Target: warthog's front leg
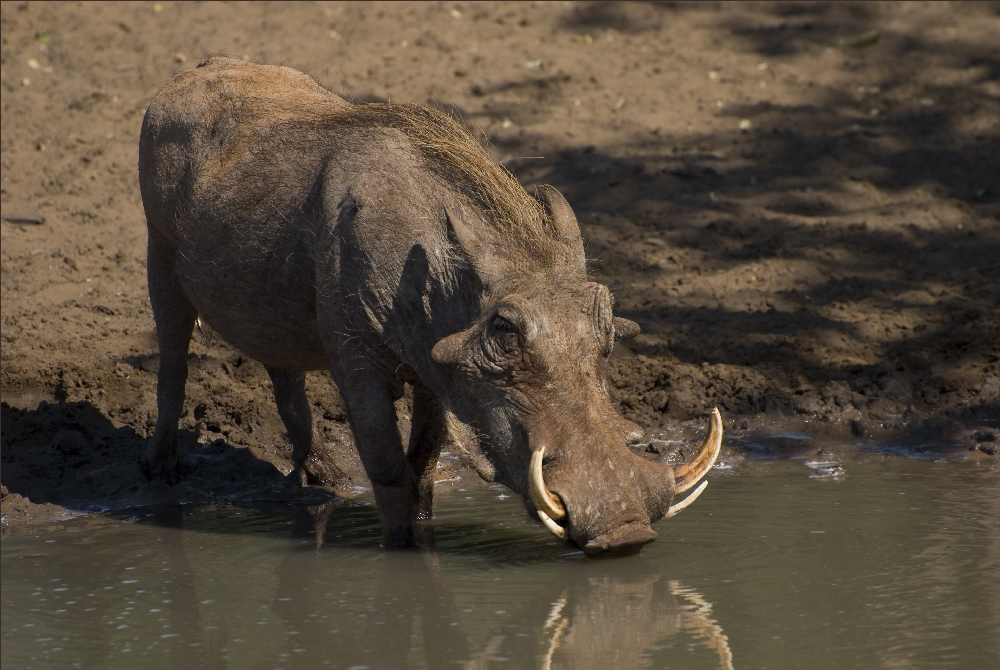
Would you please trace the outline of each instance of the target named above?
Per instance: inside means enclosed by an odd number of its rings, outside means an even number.
[[[157,388],[157,419],[153,434],[139,463],[148,478],[175,482],[178,475],[178,423],[184,404],[188,348],[197,313],[183,289],[175,271],[174,261],[175,249],[151,227],[149,231],[147,268],[150,299],[156,325],[160,359]]]
[[[331,372],[345,402],[357,450],[372,484],[382,523],[384,546],[388,548],[406,548],[414,545],[413,525],[416,519],[418,496],[417,482],[403,450],[391,389],[395,382],[369,363],[366,358],[352,357],[334,366]]]
[[[417,513],[419,519],[429,519],[432,515],[433,489],[435,471],[439,456],[443,446],[448,439],[448,431],[444,409],[434,395],[421,384],[417,383],[413,385],[413,404],[411,433],[407,453],[407,458],[418,484],[418,506]]]

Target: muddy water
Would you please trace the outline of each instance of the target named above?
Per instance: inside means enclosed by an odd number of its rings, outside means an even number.
[[[752,474],[715,474],[705,495],[690,510],[656,527],[661,537],[635,558],[595,561],[569,549],[526,518],[520,502],[499,489],[467,480],[439,489],[432,551],[387,554],[378,548],[378,513],[362,501],[311,508],[162,508],[95,525],[93,520],[7,537],[2,542],[2,660],[3,668],[636,668],[1000,668],[1000,473],[970,464],[894,459],[844,465],[842,473],[827,465],[797,461],[755,461]]]

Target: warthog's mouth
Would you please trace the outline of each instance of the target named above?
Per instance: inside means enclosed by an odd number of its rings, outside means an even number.
[[[543,470],[545,446],[541,446],[533,452],[529,468],[529,492],[540,520],[552,533],[561,539],[568,539],[568,518],[566,508],[560,498],[549,490],[544,481]],[[721,414],[713,408],[709,432],[699,450],[688,462],[674,470],[668,466],[649,463],[654,468],[668,468],[662,475],[672,474],[675,485],[674,493],[678,494],[686,492],[696,485],[713,467],[720,453],[722,434]],[[599,554],[620,547],[631,547],[636,549],[656,538],[657,534],[648,525],[630,521],[614,531],[590,540],[584,548],[588,554]],[[708,481],[703,481],[684,499],[670,506],[661,518],[669,518],[679,513],[696,500],[707,487]]]
[[[639,522],[629,522],[617,528],[612,532],[607,533],[592,539],[582,548],[589,557],[610,556],[625,556],[635,554],[646,544],[650,543],[658,537],[657,532],[651,529],[647,524]]]

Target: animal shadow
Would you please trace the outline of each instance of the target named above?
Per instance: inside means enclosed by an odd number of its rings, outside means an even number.
[[[138,459],[149,441],[129,425],[118,427],[99,409],[88,401],[66,402],[56,393],[56,403],[43,401],[34,409],[21,409],[2,402],[2,448],[0,458],[2,482],[9,492],[19,494],[36,503],[54,503],[80,512],[92,512],[171,500],[195,503],[234,502],[265,498],[280,500],[295,494],[284,475],[271,463],[255,456],[249,448],[233,446],[221,438],[203,445],[194,431],[181,429],[179,437],[180,460],[180,481],[175,487],[148,481],[139,467]]]

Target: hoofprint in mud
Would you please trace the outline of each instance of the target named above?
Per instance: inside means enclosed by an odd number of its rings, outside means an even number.
[[[149,477],[176,478],[178,420],[182,411],[189,339],[199,317],[244,353],[262,362],[270,375],[279,412],[293,444],[294,473],[302,483],[335,484],[340,472],[317,448],[304,383],[306,370],[328,369],[343,396],[356,445],[375,494],[387,548],[412,545],[415,521],[430,514],[434,467],[442,447],[451,440],[467,452],[482,477],[505,484],[531,503],[548,529],[592,554],[632,552],[657,536],[649,524],[679,511],[704,490],[704,482],[684,501],[670,506],[675,494],[692,489],[714,464],[721,444],[721,417],[713,411],[709,434],[695,458],[677,469],[640,458],[626,447],[643,432],[615,411],[606,388],[606,362],[615,340],[637,335],[638,325],[612,315],[612,296],[606,286],[588,281],[580,229],[569,205],[553,187],[541,186],[533,199],[462,126],[441,112],[413,105],[351,105],[293,69],[217,57],[175,77],[151,102],[142,125],[139,152],[140,187],[148,225],[148,279],[160,350],[156,427],[142,462]],[[413,386],[412,431],[404,451],[393,406],[406,382]]]

